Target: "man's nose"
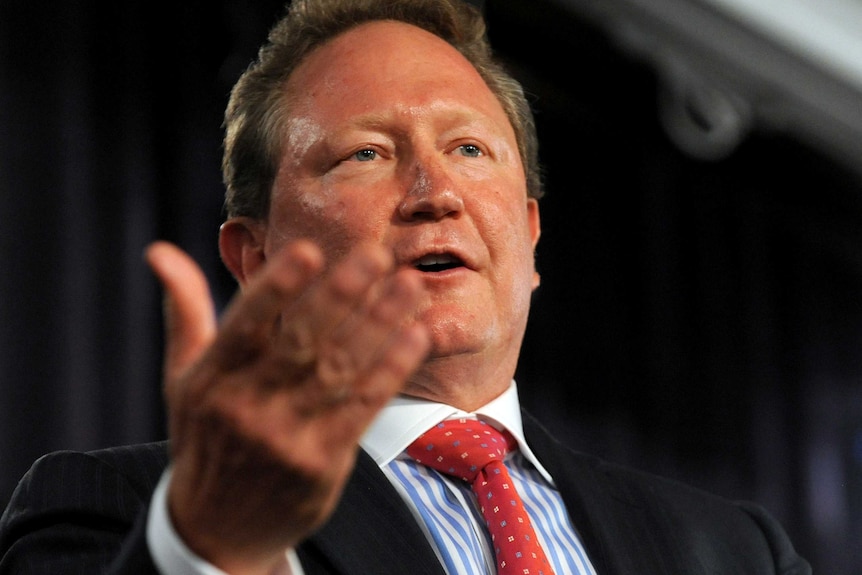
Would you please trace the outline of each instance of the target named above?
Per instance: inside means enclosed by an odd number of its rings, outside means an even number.
[[[412,168],[407,179],[408,190],[403,200],[399,206],[399,214],[405,221],[426,220],[437,220],[458,215],[464,208],[462,196],[445,165],[445,160],[431,160],[416,163]]]

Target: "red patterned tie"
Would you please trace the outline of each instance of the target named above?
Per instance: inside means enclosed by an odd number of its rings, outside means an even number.
[[[444,421],[421,436],[407,448],[407,453],[417,461],[440,472],[469,482],[476,496],[493,543],[499,575],[553,575],[553,571],[539,543],[521,499],[516,491],[503,461],[507,452],[517,447],[514,438],[507,432],[501,432],[481,421],[466,419]]]

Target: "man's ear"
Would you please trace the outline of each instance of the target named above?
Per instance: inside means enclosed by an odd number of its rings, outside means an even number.
[[[219,236],[219,247],[222,260],[238,282],[243,287],[266,261],[265,250],[266,223],[247,217],[233,217],[221,225]]]
[[[529,229],[534,253],[541,234],[541,227],[538,201],[533,198],[528,198],[527,213]],[[533,290],[537,289],[540,284],[540,274],[534,269],[532,286]]]

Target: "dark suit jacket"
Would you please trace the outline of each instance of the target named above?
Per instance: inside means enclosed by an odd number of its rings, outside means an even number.
[[[525,414],[525,433],[535,453],[552,474],[599,575],[778,574],[811,574],[810,566],[797,555],[782,528],[763,509],[748,503],[733,503],[680,484],[572,452],[554,440],[535,420]],[[156,574],[145,540],[148,500],[168,460],[165,442],[86,453],[61,452],[41,458],[22,480],[0,522],[0,574]],[[372,459],[362,452],[339,506],[329,522],[297,549],[307,575],[328,574],[395,575],[442,575],[442,568],[406,505]]]

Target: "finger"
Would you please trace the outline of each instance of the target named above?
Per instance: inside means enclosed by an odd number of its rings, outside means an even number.
[[[221,369],[232,370],[271,350],[275,328],[283,311],[297,301],[323,269],[323,255],[315,245],[307,241],[298,241],[292,243],[272,258],[258,275],[251,280],[244,291],[224,314],[221,331],[213,346],[213,360]]]
[[[283,368],[289,372],[312,367],[319,360],[324,342],[328,341],[333,331],[366,304],[378,283],[382,283],[391,271],[393,263],[391,254],[379,245],[361,245],[333,267],[329,273],[320,279],[296,304],[285,311],[277,344],[278,360],[284,364]]]
[[[421,280],[413,270],[402,270],[387,279],[376,293],[376,297],[360,308],[356,309],[354,314],[335,329],[330,338],[321,343],[321,350],[316,374],[322,389],[338,390],[334,400],[345,399],[357,391],[366,377],[366,373],[386,351],[386,347],[393,344],[402,327],[413,321],[418,304],[423,293]]]
[[[377,360],[363,379],[358,394],[359,404],[369,410],[366,424],[375,416],[378,410],[403,388],[409,378],[419,367],[426,357],[430,347],[430,337],[425,326],[418,323],[412,323],[403,327],[394,334],[387,346],[383,348]]]
[[[145,253],[146,260],[165,290],[165,328],[166,332],[165,373],[168,381],[173,381],[200,357],[203,352],[214,338],[216,331],[216,321],[214,307],[205,275],[191,257],[173,244],[159,241],[149,245]]]

